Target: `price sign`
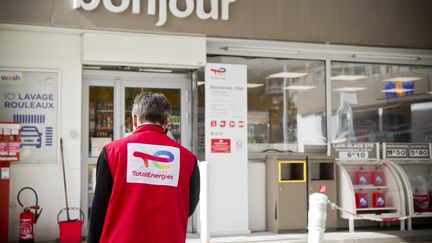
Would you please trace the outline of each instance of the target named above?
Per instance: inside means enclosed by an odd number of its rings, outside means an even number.
[[[364,152],[339,152],[339,157],[340,159],[355,160],[367,159],[369,158],[369,154],[370,153],[362,151]]]
[[[385,153],[386,158],[393,159],[402,159],[407,160],[414,159],[412,160],[425,159],[430,159],[430,151],[429,144],[408,144],[396,143],[392,143],[390,144],[384,144],[385,148],[384,155]]]
[[[378,145],[374,143],[350,143],[352,144],[346,143],[348,144],[333,144],[332,147],[334,153],[338,159],[343,160],[366,160],[377,159],[378,157],[377,153],[378,149],[377,150]]]
[[[399,158],[403,157],[403,158],[407,157],[407,149],[403,148],[395,148],[391,149],[391,148],[386,150],[386,157],[391,158]]]
[[[429,149],[425,148],[414,149],[414,148],[409,150],[409,157],[414,158],[429,158]]]

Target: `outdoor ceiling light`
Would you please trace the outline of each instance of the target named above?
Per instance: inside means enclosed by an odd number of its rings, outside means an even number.
[[[101,67],[99,66],[83,66],[83,69],[88,69],[97,70],[101,70]]]
[[[273,48],[257,47],[258,46],[252,47],[231,47],[227,46],[225,47],[221,47],[220,49],[227,51],[245,51],[258,52],[262,52],[269,53],[267,52],[274,53],[288,54],[295,55],[299,55],[300,53],[301,52],[297,50],[283,49],[277,49]]]
[[[386,93],[398,93],[407,92],[414,91],[414,89],[408,89],[402,88],[404,89],[399,89],[393,88],[395,89],[381,90],[381,92]]]
[[[253,83],[247,83],[247,87],[250,88],[254,88],[263,86],[265,84]]]
[[[285,87],[282,89],[293,90],[307,90],[312,89],[317,87],[315,86],[299,85],[291,85],[286,87]]]
[[[138,69],[139,71],[144,72],[152,72],[165,73],[169,73],[173,72],[173,70],[165,69],[153,69],[145,68],[142,68]]]
[[[348,92],[355,92],[364,90],[368,89],[365,87],[343,87],[335,89],[332,91]]]
[[[268,79],[277,78],[295,78],[302,77],[308,75],[308,73],[304,73],[290,72],[282,72],[278,73],[272,74],[267,77]]]
[[[263,86],[265,84],[253,83],[247,83],[247,88],[254,88]],[[205,83],[205,81],[199,81],[197,82],[198,86],[204,85]]]
[[[352,57],[355,58],[364,58],[379,59],[383,59],[400,60],[413,61],[417,61],[421,60],[421,58],[417,56],[401,56],[395,55],[377,54],[353,54]]]
[[[386,82],[409,82],[424,79],[421,77],[394,77],[396,78],[392,78],[388,79],[382,81]]]
[[[339,76],[335,76],[331,77],[331,80],[350,81],[352,81],[366,78],[369,76],[359,75],[337,75]]]
[[[430,110],[432,109],[432,102],[423,102],[425,103],[420,103],[412,104],[411,106],[411,110],[413,111]]]

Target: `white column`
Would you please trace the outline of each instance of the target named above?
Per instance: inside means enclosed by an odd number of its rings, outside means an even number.
[[[202,161],[199,163],[200,171],[200,179],[201,183],[200,188],[200,231],[201,229],[200,235],[201,243],[208,243],[210,239],[209,233],[208,220],[208,189],[207,182],[208,182],[207,178],[208,174],[207,172],[208,166],[208,162],[206,161]]]

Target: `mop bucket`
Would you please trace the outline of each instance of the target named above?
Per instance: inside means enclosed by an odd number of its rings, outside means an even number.
[[[57,217],[57,221],[59,225],[60,231],[60,243],[81,243],[82,227],[84,218],[84,214],[82,210],[79,208],[64,208],[58,213]],[[80,219],[76,219],[74,220],[69,219],[69,210],[78,210],[80,213]],[[67,211],[68,220],[66,221],[60,221],[60,216],[63,211]]]

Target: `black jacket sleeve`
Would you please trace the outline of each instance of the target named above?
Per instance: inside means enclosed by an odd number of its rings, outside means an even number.
[[[189,216],[191,216],[194,212],[196,208],[199,201],[200,187],[200,175],[197,161],[195,158],[195,165],[193,173],[190,179],[190,191],[189,210]]]
[[[104,147],[98,159],[97,165],[96,176],[96,185],[94,197],[91,210],[90,217],[88,239],[88,243],[96,243],[100,241],[105,219],[109,201],[110,200],[113,184],[113,177],[109,168],[108,160],[106,152],[105,147]]]

